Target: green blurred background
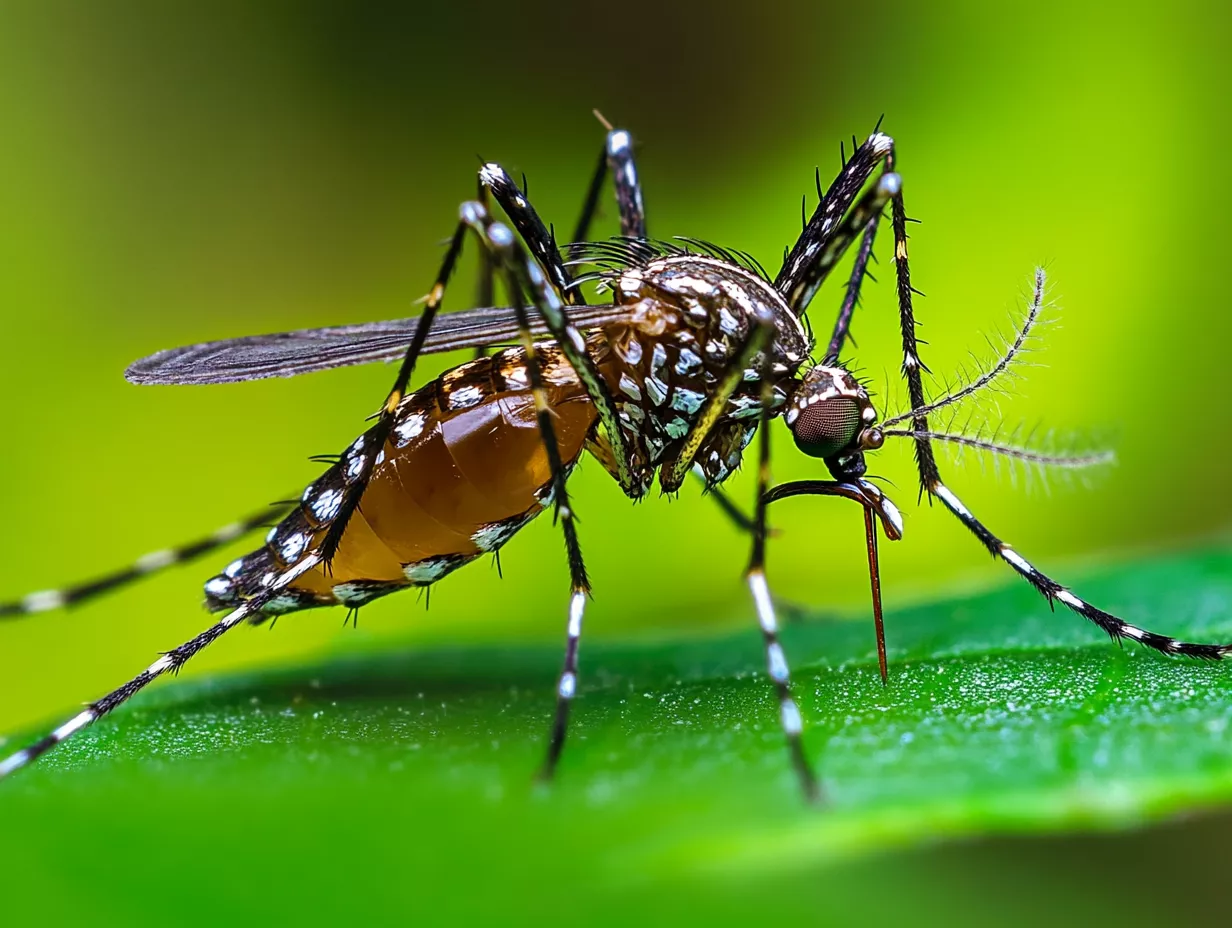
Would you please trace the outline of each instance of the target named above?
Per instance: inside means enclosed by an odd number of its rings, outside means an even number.
[[[1223,401],[1232,322],[1224,304],[1228,55],[1226,11],[1212,3],[1130,4],[1112,15],[1099,5],[877,4],[409,4],[400,8],[340,3],[5,2],[0,9],[0,315],[0,385],[4,398],[0,596],[14,596],[119,566],[148,549],[190,539],[307,483],[318,470],[306,457],[344,448],[383,397],[392,372],[378,367],[207,389],[136,389],[119,376],[131,359],[174,344],[263,331],[409,315],[430,284],[459,202],[474,191],[477,154],[528,175],[531,197],[546,220],[571,228],[603,135],[592,106],[636,135],[652,235],[691,234],[752,252],[772,269],[799,229],[799,196],[812,193],[814,164],[833,177],[841,138],[866,135],[880,115],[898,141],[913,229],[912,256],[928,364],[940,375],[987,349],[985,335],[1006,330],[1037,263],[1048,267],[1058,308],[1014,396],[1000,403],[1007,420],[1115,435],[1120,465],[1083,484],[1024,485],[967,462],[948,481],[997,532],[1059,575],[1078,562],[1193,544],[1227,531],[1232,504],[1224,479],[1232,411]],[[587,636],[608,638],[751,621],[739,579],[746,546],[695,492],[632,507],[593,464],[574,483],[596,594]],[[341,630],[341,614],[317,611],[283,621],[274,633],[237,634],[198,659],[191,673],[300,660],[311,654],[400,642],[560,639],[566,578],[559,540],[544,520],[503,552],[504,579],[478,564],[434,591],[431,612],[404,595],[365,608],[359,631]],[[174,572],[105,604],[5,627],[0,657],[0,732],[30,724],[97,694],[201,627],[200,586],[213,564]],[[778,505],[771,580],[781,595],[863,620],[867,610],[859,518],[852,508],[811,501]],[[883,546],[885,598],[894,605],[1010,581],[950,517],[918,508],[907,449],[888,449],[876,461],[909,517],[905,542]],[[855,324],[858,363],[898,407],[896,336],[888,262]],[[817,475],[776,425],[777,478]],[[840,293],[829,285],[812,305],[815,325],[827,330]],[[474,293],[464,270],[445,305],[463,309]],[[729,485],[742,500],[753,492],[748,472]]]

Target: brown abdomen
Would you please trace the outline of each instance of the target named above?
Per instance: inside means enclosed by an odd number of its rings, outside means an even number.
[[[495,551],[542,510],[552,484],[548,458],[540,434],[521,349],[508,349],[454,369],[404,399],[357,511],[352,514],[332,563],[305,573],[264,607],[265,614],[282,613],[317,605],[359,605],[403,587],[427,585],[483,553]],[[271,532],[264,547],[237,561],[206,584],[207,606],[220,611],[258,594],[275,576],[320,542],[338,511],[351,467],[371,430],[306,492],[300,506]],[[541,348],[544,378],[562,461],[571,469],[597,419],[595,408],[568,366],[553,348]]]

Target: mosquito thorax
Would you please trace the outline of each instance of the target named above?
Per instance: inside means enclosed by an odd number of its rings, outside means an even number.
[[[845,368],[821,364],[810,369],[791,396],[784,417],[798,448],[806,454],[823,459],[836,478],[849,479],[862,476],[865,469],[862,452],[881,447],[884,437],[874,425],[878,416],[864,388]]]
[[[724,481],[740,464],[742,453],[758,425],[762,399],[760,382],[763,370],[769,370],[771,415],[780,414],[811,346],[803,327],[771,283],[755,271],[727,260],[696,254],[641,255],[642,243],[617,244],[628,263],[610,278],[614,301],[631,308],[630,321],[603,329],[612,353],[604,365],[628,444],[646,464],[645,475],[658,466],[661,490],[672,493],[679,488],[680,474],[667,471],[710,396],[727,373],[761,319],[773,319],[774,331],[767,358],[757,353],[746,364],[743,378],[729,399],[725,417],[713,426],[693,457],[702,478],[712,485]]]

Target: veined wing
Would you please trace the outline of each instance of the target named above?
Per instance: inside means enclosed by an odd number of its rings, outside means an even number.
[[[157,352],[133,363],[125,372],[126,380],[140,385],[167,385],[214,384],[293,376],[310,372],[402,358],[412,338],[420,317],[300,330],[206,342]],[[510,343],[519,339],[515,309],[494,306],[438,315],[422,349],[424,354]],[[569,306],[570,320],[581,330],[628,319],[629,309],[623,306]],[[537,337],[548,333],[545,323],[531,315],[531,330]]]

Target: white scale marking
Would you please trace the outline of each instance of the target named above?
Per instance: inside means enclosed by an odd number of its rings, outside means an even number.
[[[765,575],[762,571],[758,570],[748,574],[747,582],[755,602],[761,627],[765,633],[773,635],[777,633],[777,622]]]
[[[331,592],[340,603],[350,606],[361,606],[366,604],[377,597],[382,591],[369,586],[351,583],[341,583],[333,586]]]
[[[168,655],[162,655],[147,668],[147,674],[154,676],[160,675],[171,668],[173,664],[172,658]]]
[[[0,763],[0,778],[1,778],[24,766],[29,760],[29,752],[26,750],[20,750],[9,757]]]
[[[786,683],[789,678],[789,672],[785,656],[781,645],[777,642],[771,642],[767,648],[767,658],[770,677],[777,683]]]
[[[655,377],[660,377],[667,362],[667,353],[665,347],[660,343],[655,343],[652,351],[652,355],[650,367],[651,374]]]
[[[498,184],[502,177],[503,172],[499,165],[492,163],[487,163],[482,166],[479,172],[481,179],[485,186],[492,187]]]
[[[685,375],[700,367],[702,363],[702,359],[696,353],[686,348],[680,351],[675,369],[678,374]]]
[[[520,519],[511,521],[494,523],[482,527],[474,532],[471,537],[472,541],[480,551],[490,552],[499,548],[515,534],[524,524]]]
[[[135,564],[135,569],[141,572],[151,572],[174,564],[177,560],[176,554],[171,548],[158,551],[151,552],[138,559]]]
[[[932,487],[932,492],[940,498],[953,511],[961,517],[971,519],[972,515],[958,498],[943,484],[939,482],[935,482]]]
[[[573,593],[570,601],[569,618],[567,633],[570,639],[580,638],[586,598],[584,593],[579,591]]]
[[[783,701],[781,708],[782,727],[787,735],[794,737],[800,736],[802,729],[802,718],[795,701],[789,698]]]
[[[93,709],[86,709],[53,731],[52,736],[56,741],[62,741],[69,737],[95,720],[96,715]]]
[[[1008,545],[1002,544],[1000,549],[1002,557],[1020,571],[1025,574],[1035,574],[1036,572],[1032,565],[1018,554]]]
[[[664,425],[664,430],[669,437],[674,440],[682,438],[686,436],[690,429],[689,423],[678,417],[674,417]]]
[[[576,676],[571,672],[566,672],[562,674],[559,682],[558,691],[560,698],[567,700],[571,700],[575,694],[576,688]]]
[[[217,598],[225,596],[232,591],[232,582],[224,577],[215,577],[208,581],[204,587],[206,594]]]
[[[297,533],[290,536],[283,541],[280,547],[280,553],[283,560],[287,562],[291,562],[297,559],[307,547],[310,539],[308,535],[304,533]]]
[[[243,523],[236,522],[225,526],[215,531],[211,539],[217,542],[226,542],[241,537],[245,532],[247,528]]]
[[[451,409],[464,409],[479,403],[483,396],[483,394],[479,387],[472,385],[457,390],[450,394],[448,402]]]
[[[429,584],[439,579],[460,563],[451,558],[442,557],[438,558],[430,558],[403,566],[403,574],[411,582],[421,584]]]
[[[413,414],[395,428],[395,432],[403,445],[417,437],[424,431],[425,420],[422,414]]]
[[[671,404],[672,408],[690,415],[695,414],[701,407],[705,398],[702,393],[678,387],[672,394]]]
[[[1058,600],[1070,607],[1076,609],[1082,609],[1085,605],[1082,600],[1075,596],[1067,590],[1062,589],[1057,591],[1054,595]]]
[[[313,515],[320,521],[332,521],[337,515],[342,504],[344,493],[339,489],[331,489],[325,491],[313,501],[310,508]]]
[[[61,591],[53,590],[33,592],[22,599],[22,609],[27,612],[43,612],[59,608],[65,605],[65,597]]]

